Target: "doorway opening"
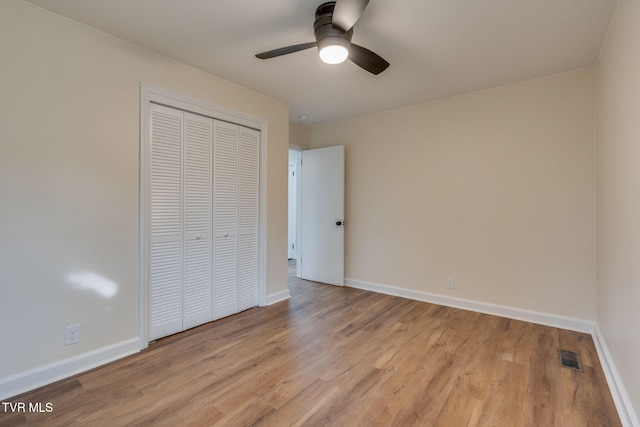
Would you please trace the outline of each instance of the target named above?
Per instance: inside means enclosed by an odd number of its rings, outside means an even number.
[[[299,176],[300,152],[289,148],[288,169],[288,252],[289,268],[297,270],[298,248],[298,212],[299,190],[298,180]]]
[[[288,257],[290,270],[295,269],[296,277],[317,282],[340,286],[344,286],[344,145],[300,151],[289,149],[288,204]]]

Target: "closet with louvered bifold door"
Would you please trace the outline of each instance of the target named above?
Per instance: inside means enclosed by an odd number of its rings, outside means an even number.
[[[161,105],[151,104],[150,149],[150,211],[149,292],[150,340],[173,334],[210,321],[233,314],[257,305],[258,279],[258,203],[259,131]]]

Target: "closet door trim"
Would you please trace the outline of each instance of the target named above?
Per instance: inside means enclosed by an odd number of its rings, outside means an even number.
[[[149,279],[151,226],[150,221],[151,200],[150,195],[151,178],[150,133],[150,124],[151,104],[157,104],[240,125],[260,132],[259,151],[259,207],[258,230],[258,306],[267,306],[266,271],[266,187],[267,167],[266,163],[267,143],[267,120],[205,101],[170,91],[142,82],[140,86],[140,181],[139,204],[139,236],[138,269],[139,305],[138,328],[139,340],[142,350],[148,346],[149,338]]]

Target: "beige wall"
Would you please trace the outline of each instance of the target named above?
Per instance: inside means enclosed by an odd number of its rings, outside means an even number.
[[[595,320],[595,185],[594,70],[586,69],[311,128],[310,148],[344,144],[346,148],[346,246],[345,275],[351,279],[589,320]],[[455,278],[455,290],[445,290],[446,277]]]
[[[640,415],[640,334],[637,329],[640,324],[640,77],[640,3],[636,0],[620,0],[597,66],[597,107],[598,111],[597,166],[598,286],[597,291],[598,303],[597,318],[599,326],[636,414]]]
[[[309,141],[309,127],[295,123],[290,123],[289,132],[289,143],[301,148],[307,148]]]
[[[0,1],[0,325],[2,339],[0,385],[5,377],[138,337],[138,222],[139,160],[139,85],[141,81],[268,120],[267,271],[268,294],[286,290],[288,105],[186,66],[17,0]],[[67,276],[73,273],[92,273],[118,284],[116,296],[106,298],[92,291],[74,289]],[[77,323],[81,324],[81,343],[63,347],[64,326]]]

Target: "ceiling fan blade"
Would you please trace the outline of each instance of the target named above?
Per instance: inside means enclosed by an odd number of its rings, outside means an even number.
[[[289,46],[268,51],[257,54],[255,56],[260,59],[268,59],[276,57],[293,53],[304,50],[317,46],[317,42],[310,42],[301,44]]]
[[[349,59],[357,65],[367,71],[373,74],[378,75],[389,67],[389,63],[381,57],[373,52],[359,45],[351,43],[349,50]]]
[[[333,13],[332,24],[337,27],[345,31],[349,31],[355,24],[359,20],[369,1],[370,0],[337,0],[335,6]]]

